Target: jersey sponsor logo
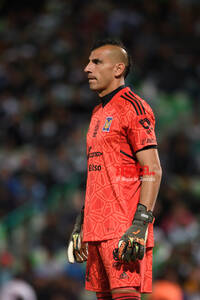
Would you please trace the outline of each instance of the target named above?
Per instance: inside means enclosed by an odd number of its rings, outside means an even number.
[[[143,118],[145,119],[141,119],[139,122],[143,127],[145,129],[149,129],[151,123],[149,119],[147,118]]]
[[[111,122],[112,124],[113,117],[107,117],[104,125],[102,131],[105,132],[109,132],[110,130]]]
[[[128,279],[129,277],[126,272],[125,272],[121,273],[121,274],[119,278],[122,279]]]
[[[89,164],[88,170],[90,171],[88,172],[95,171],[101,171],[101,165]]]
[[[88,152],[87,159],[95,157],[98,157],[102,155],[103,153],[98,151],[96,152],[90,152],[92,148],[91,145],[88,150]]]
[[[97,157],[101,156],[103,153],[101,152],[92,152],[88,154],[88,158]]]
[[[92,148],[92,146],[89,146],[88,149],[88,156]]]
[[[98,120],[95,126],[94,131],[92,136],[95,137],[96,137],[98,129],[99,129],[100,121],[101,120]]]
[[[155,139],[147,138],[146,139],[142,139],[141,144],[141,145],[145,145],[151,143],[156,143],[156,140]]]

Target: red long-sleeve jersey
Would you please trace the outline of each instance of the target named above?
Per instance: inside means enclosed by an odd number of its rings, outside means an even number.
[[[87,147],[88,169],[83,230],[83,237],[84,241],[100,241],[120,237],[127,229],[131,225],[139,199],[141,186],[140,174],[140,167],[135,155],[137,152],[157,145],[155,134],[155,120],[152,110],[149,105],[128,87],[121,87],[116,90],[102,99],[102,103],[96,106],[93,111],[89,128],[87,135]],[[150,224],[147,246],[153,246],[152,224]]]

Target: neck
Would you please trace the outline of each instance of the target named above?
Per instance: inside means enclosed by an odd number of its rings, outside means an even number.
[[[125,85],[125,81],[124,78],[120,78],[120,79],[115,81],[107,88],[101,91],[98,91],[98,96],[101,98],[105,96],[118,88],[123,85]]]

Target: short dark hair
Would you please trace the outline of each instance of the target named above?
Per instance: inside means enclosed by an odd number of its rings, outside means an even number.
[[[112,45],[120,47],[126,51],[128,60],[128,65],[126,67],[124,75],[124,78],[126,78],[130,71],[132,66],[132,60],[130,55],[129,52],[126,47],[120,39],[112,38],[102,38],[104,39],[99,39],[95,40],[91,48],[91,52],[92,51],[103,46],[108,45]]]

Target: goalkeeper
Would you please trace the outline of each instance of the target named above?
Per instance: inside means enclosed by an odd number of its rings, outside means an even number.
[[[85,199],[85,205],[77,219],[68,247],[68,262],[83,262],[87,260],[86,275],[86,289],[96,292],[97,299],[140,300],[142,293],[152,293],[152,250],[154,245],[153,238],[153,224],[154,220],[153,211],[159,189],[161,177],[161,169],[158,155],[155,131],[155,121],[153,113],[148,103],[139,97],[135,92],[125,85],[125,78],[129,71],[131,63],[130,57],[126,49],[121,42],[114,40],[103,40],[95,43],[91,51],[88,63],[84,71],[87,73],[90,89],[97,92],[101,103],[95,107],[93,111],[87,135],[87,147],[88,169],[87,183]]]

